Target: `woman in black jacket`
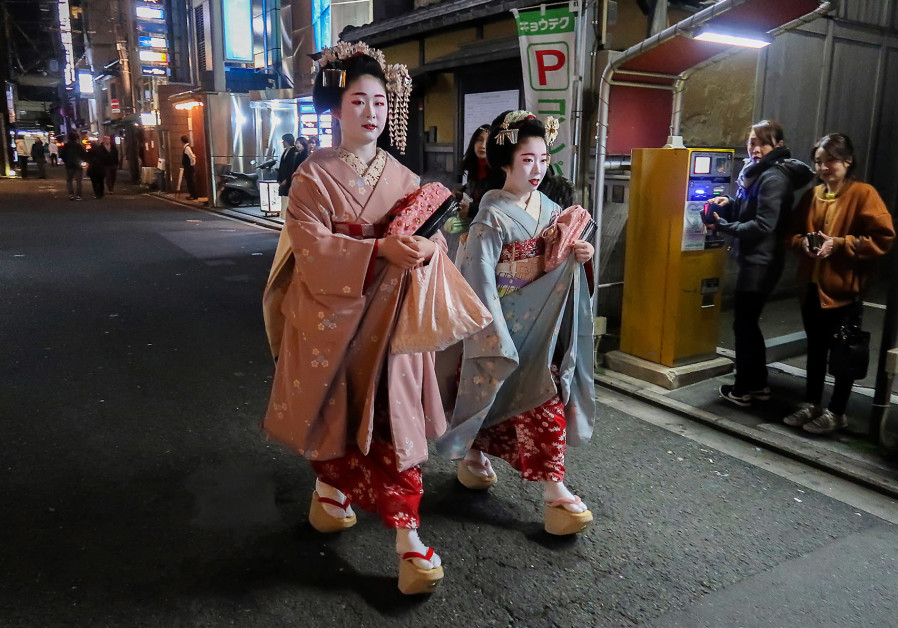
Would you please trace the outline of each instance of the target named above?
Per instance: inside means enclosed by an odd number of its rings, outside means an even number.
[[[763,307],[782,273],[785,257],[785,237],[796,190],[810,183],[814,174],[808,165],[791,158],[790,151],[785,147],[783,128],[775,121],[763,120],[751,126],[747,147],[749,155],[738,178],[738,190],[735,198],[720,196],[711,200],[713,207],[712,227],[732,237],[739,268],[734,295],[734,322],[736,375],[734,385],[722,385],[719,390],[721,397],[737,405],[750,406],[752,399],[767,400],[770,395],[767,378],[765,342],[759,324]]]

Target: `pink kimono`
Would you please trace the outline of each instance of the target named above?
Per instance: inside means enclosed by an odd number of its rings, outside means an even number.
[[[418,187],[418,177],[381,150],[363,177],[341,157],[337,149],[320,149],[307,159],[294,174],[285,228],[263,301],[269,340],[277,362],[270,401],[263,425],[269,435],[310,460],[320,480],[337,488],[362,508],[377,511],[389,527],[418,528],[417,504],[422,494],[420,464],[427,459],[427,439],[441,435],[446,426],[434,371],[434,354],[390,354],[389,341],[409,273],[376,257],[375,238],[383,236],[384,218],[395,202]],[[446,247],[441,235],[437,235],[438,245]]]

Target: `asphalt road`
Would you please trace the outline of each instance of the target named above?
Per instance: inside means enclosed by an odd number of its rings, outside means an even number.
[[[595,525],[576,539],[555,539],[541,532],[540,491],[497,463],[501,483],[487,494],[471,493],[456,484],[453,464],[433,457],[425,466],[422,538],[444,557],[446,580],[431,598],[405,598],[395,588],[396,562],[392,534],[365,512],[355,528],[334,538],[318,535],[305,522],[313,476],[304,461],[263,439],[259,426],[272,376],[259,302],[278,233],[141,195],[134,187],[101,200],[68,201],[56,171],[52,180],[0,181],[0,513],[0,626],[571,626],[894,626],[898,603],[896,503],[600,389],[598,426],[591,445],[568,452],[568,481],[597,515]]]

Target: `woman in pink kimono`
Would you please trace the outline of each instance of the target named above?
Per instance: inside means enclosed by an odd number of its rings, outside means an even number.
[[[389,342],[409,269],[428,261],[438,245],[446,249],[441,235],[430,240],[416,236],[385,235],[386,216],[397,200],[418,188],[420,179],[375,144],[390,116],[392,141],[404,149],[404,132],[396,121],[406,114],[410,84],[405,66],[387,66],[381,53],[362,44],[341,44],[324,52],[312,96],[318,111],[330,110],[340,125],[341,144],[335,149],[319,149],[304,161],[293,176],[288,213],[264,299],[267,330],[277,365],[264,428],[270,436],[310,460],[317,479],[309,514],[310,524],[321,533],[338,532],[357,523],[351,504],[376,512],[387,526],[396,530],[396,550],[399,556],[399,588],[405,593],[432,592],[443,576],[440,557],[420,541],[418,508],[423,492],[420,464],[427,458],[427,439],[445,431],[445,421],[433,369],[434,354],[390,354]]]

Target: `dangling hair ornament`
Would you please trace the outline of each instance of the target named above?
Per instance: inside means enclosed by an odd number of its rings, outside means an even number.
[[[545,139],[547,146],[552,146],[554,143],[557,137],[559,129],[559,123],[558,119],[552,116],[547,116],[544,123],[546,132],[545,135]]]
[[[326,87],[344,88],[346,84],[346,72],[343,66],[343,61],[357,54],[364,54],[374,59],[380,66],[386,79],[386,87],[388,96],[390,143],[398,149],[401,154],[405,154],[408,126],[408,105],[412,88],[412,82],[407,66],[400,64],[388,65],[382,51],[370,47],[364,42],[352,43],[341,41],[332,47],[322,49],[318,67],[322,75],[322,85]]]
[[[535,117],[531,112],[522,110],[516,110],[508,113],[505,117],[496,136],[496,144],[500,145],[504,145],[506,138],[511,144],[516,144],[518,140],[519,128],[512,128],[512,125],[517,125],[528,119],[534,119]]]

